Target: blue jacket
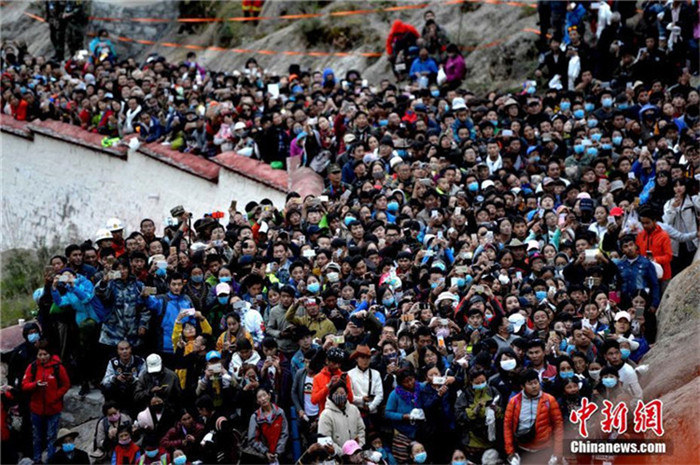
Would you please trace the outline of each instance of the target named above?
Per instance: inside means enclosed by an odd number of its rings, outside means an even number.
[[[449,392],[442,396],[439,396],[437,391],[427,382],[421,385],[418,398],[418,406],[424,410],[426,417],[426,426],[429,431],[439,432],[452,431],[455,427],[455,417],[450,402],[450,397]]]
[[[660,288],[655,268],[651,262],[645,257],[639,256],[633,263],[626,259],[613,260],[618,267],[621,278],[621,291],[623,298],[629,301],[633,293],[638,290],[647,289],[652,298],[651,305],[657,309],[660,301]]]
[[[193,308],[193,304],[188,295],[182,294],[178,296],[168,292],[167,294],[156,297],[159,303],[156,308],[155,313],[160,319],[161,323],[162,339],[162,351],[168,353],[174,353],[172,341],[172,335],[175,321],[179,313],[183,310]]]
[[[417,425],[411,423],[403,420],[403,415],[408,414],[415,408],[419,408],[417,402],[410,404],[401,399],[394,390],[390,393],[385,410],[385,417],[392,421],[394,428],[411,439],[415,438],[417,431]],[[421,389],[418,384],[415,389]]]
[[[75,311],[75,316],[76,322],[79,326],[87,319],[92,319],[97,322],[100,322],[96,314],[91,303],[95,295],[93,284],[85,277],[81,275],[77,275],[73,286],[66,286],[67,292],[63,295],[56,289],[52,289],[52,297],[55,304],[60,307],[72,307]]]
[[[436,62],[430,57],[423,62],[418,56],[413,62],[410,69],[410,75],[411,79],[416,79],[416,75],[426,72],[432,74],[438,74],[438,68]]]

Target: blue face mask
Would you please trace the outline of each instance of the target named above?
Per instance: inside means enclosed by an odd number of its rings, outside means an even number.
[[[220,277],[219,280],[222,283],[228,283],[232,281],[232,277]]]
[[[318,293],[320,290],[320,284],[317,282],[313,282],[307,286],[307,290],[312,293]]]
[[[576,154],[580,154],[584,152],[584,148],[583,144],[578,144],[574,145],[574,151]]]
[[[624,360],[628,359],[631,353],[630,349],[626,348],[621,348],[620,350],[623,361]]]
[[[627,103],[620,103],[618,106],[619,109],[621,110],[625,110],[629,108],[629,104]]]
[[[217,298],[218,302],[222,305],[227,305],[229,299],[228,295],[227,297],[219,297]]]
[[[32,333],[27,336],[27,338],[28,342],[32,343],[36,343],[40,338],[40,334],[38,333]]]
[[[574,372],[572,371],[563,371],[559,373],[559,375],[562,379],[566,379],[573,378],[574,374]]]
[[[436,98],[440,96],[440,91],[436,89],[437,90],[431,90],[431,95]]]
[[[602,100],[602,106],[606,108],[608,108],[612,107],[613,103],[613,102],[612,98],[605,98],[603,99]]]
[[[587,121],[587,125],[589,128],[593,128],[597,126],[598,122],[596,119],[591,119]]]
[[[591,140],[595,142],[599,142],[601,140],[602,136],[602,134],[600,133],[593,133],[595,134],[591,134]]]
[[[150,458],[152,458],[156,457],[159,451],[157,449],[155,450],[147,450],[145,451],[145,455]]]
[[[465,461],[453,461],[452,460],[451,465],[467,465],[467,462]]]
[[[467,187],[470,192],[477,192],[479,189],[479,183],[477,182],[470,182]]]
[[[173,459],[173,464],[176,465],[185,465],[187,462],[187,457],[184,455],[178,457]]]
[[[157,268],[155,272],[155,275],[158,277],[165,277],[167,274],[167,269]]]
[[[612,150],[612,144],[607,143],[603,143],[601,146],[602,149],[605,150]]]
[[[75,448],[75,444],[73,443],[65,443],[63,444],[62,445],[62,449],[65,453],[69,453],[73,452]]]
[[[585,102],[584,107],[586,111],[586,112],[590,112],[594,110],[595,107],[593,103],[586,103]]]
[[[547,295],[546,291],[535,291],[536,299],[540,302],[544,300],[547,296]]]
[[[393,306],[395,302],[395,298],[393,296],[389,298],[387,298],[382,300],[382,304],[387,307],[389,307]]]
[[[527,93],[531,95],[536,93],[536,88],[534,86],[530,86],[527,90]]]
[[[190,278],[194,283],[202,283],[204,278],[203,279],[203,275],[191,275]]]
[[[587,154],[591,156],[596,156],[598,153],[598,149],[595,147],[589,147],[587,150]]]
[[[387,210],[391,212],[397,212],[399,208],[399,206],[398,202],[394,201],[392,201],[387,204]]]
[[[614,388],[617,384],[617,379],[615,378],[603,378],[602,381],[603,385],[608,388]]]
[[[621,145],[623,139],[622,136],[613,136],[612,139],[613,144],[617,146]]]
[[[583,109],[578,109],[574,110],[573,114],[576,119],[581,119],[584,117],[585,113]]]
[[[494,126],[498,126],[498,120],[490,120],[490,121]]]
[[[486,388],[487,384],[488,383],[484,382],[479,384],[473,385],[473,389],[475,390],[479,390],[484,389]]]
[[[355,221],[355,218],[351,217],[345,217],[344,220],[345,225],[348,226],[351,222]]]
[[[426,461],[427,457],[427,453],[425,452],[421,452],[414,457],[414,461],[417,463],[423,463]]]
[[[566,101],[564,101],[560,103],[560,107],[561,111],[568,111],[571,107],[571,103]]]
[[[378,120],[379,126],[383,127],[388,125],[388,119]]]

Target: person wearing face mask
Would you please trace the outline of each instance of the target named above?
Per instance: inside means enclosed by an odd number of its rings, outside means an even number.
[[[34,322],[27,322],[22,329],[22,334],[24,341],[14,349],[10,355],[7,378],[8,384],[12,386],[18,386],[26,369],[29,364],[36,360],[37,350],[36,344],[41,338],[41,330],[38,324]]]
[[[611,402],[615,403],[625,394],[625,387],[623,382],[621,382],[619,372],[614,366],[604,366],[600,372],[600,380],[595,387],[593,400],[596,404],[601,405],[603,400],[608,400]]]
[[[187,456],[182,450],[178,449],[173,452],[173,454],[172,465],[188,465],[190,462]]]
[[[140,432],[153,435],[158,438],[162,437],[176,420],[175,414],[171,408],[166,406],[163,399],[155,394],[150,400],[148,407],[138,413],[137,418],[138,428]]]
[[[55,443],[56,453],[50,458],[48,463],[53,464],[86,464],[90,463],[88,454],[84,451],[75,447],[75,440],[79,435],[79,433],[65,428],[59,430]]]
[[[426,451],[424,446],[419,442],[415,441],[410,444],[410,454],[414,464],[419,464],[428,463],[428,455]]]
[[[488,383],[490,388],[498,392],[499,398],[499,407],[504,411],[511,396],[519,390],[519,380],[517,376],[518,370],[521,364],[512,348],[508,348],[499,350],[495,358],[495,362],[498,372],[489,378]]]
[[[112,456],[111,463],[116,464],[136,464],[139,462],[141,455],[141,448],[132,440],[131,426],[123,425],[118,428],[117,434],[118,442],[114,449]]]
[[[99,420],[96,427],[94,440],[95,450],[91,455],[95,458],[107,457],[111,457],[115,447],[118,443],[117,434],[118,430],[123,426],[129,426],[133,423],[129,415],[122,413],[115,402],[107,401],[102,408],[103,417]]]
[[[488,386],[486,372],[475,366],[469,372],[470,388],[463,390],[455,405],[456,419],[462,433],[461,443],[467,453],[470,460],[480,464],[483,452],[493,446],[494,442],[489,440],[486,421],[488,409],[493,408],[496,418],[502,418],[504,412],[497,404],[493,404],[494,398],[499,395],[497,391]],[[452,464],[456,463],[453,454]],[[466,465],[466,455],[463,461]]]
[[[352,403],[348,401],[348,392],[344,382],[341,380],[332,383],[329,389],[329,394],[326,406],[319,418],[318,429],[319,436],[332,438],[334,448],[337,454],[342,454],[343,450],[343,444],[350,440],[355,440],[362,447],[365,442],[365,426],[359,409]]]
[[[138,461],[138,465],[165,465],[171,462],[168,452],[160,447],[158,438],[148,433],[143,439],[142,446],[143,453]]]
[[[190,271],[190,275],[183,292],[189,297],[193,304],[194,309],[202,312],[205,310],[206,304],[209,294],[211,291],[211,287],[208,283],[204,281],[204,268],[199,265],[194,265]],[[207,319],[214,324],[215,336],[218,336],[220,330],[218,330],[219,326],[218,324],[220,320],[210,318],[210,313],[206,313]]]

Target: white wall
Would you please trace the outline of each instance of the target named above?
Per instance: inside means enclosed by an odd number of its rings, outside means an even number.
[[[285,194],[223,168],[219,169],[219,183],[208,181],[137,152],[131,152],[126,160],[35,133],[32,141],[2,132],[0,136],[2,175],[1,181],[2,205],[0,251],[15,248],[35,248],[44,245],[65,245],[70,242],[94,237],[96,230],[104,225],[107,219],[114,216],[125,222],[128,232],[138,228],[140,220],[146,217],[153,218],[160,232],[171,207],[181,204],[198,218],[204,213],[219,210],[226,212],[232,199],[237,199],[240,211],[247,202],[268,197],[279,207],[283,207]]]

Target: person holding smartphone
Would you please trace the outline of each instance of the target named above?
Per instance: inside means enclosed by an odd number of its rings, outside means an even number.
[[[66,370],[58,356],[51,353],[48,342],[41,339],[37,344],[37,359],[27,367],[22,382],[22,389],[30,398],[30,407],[33,436],[33,459],[35,463],[41,462],[44,448],[47,448],[49,462],[54,454],[59,422],[63,408],[63,398],[72,385]]]

